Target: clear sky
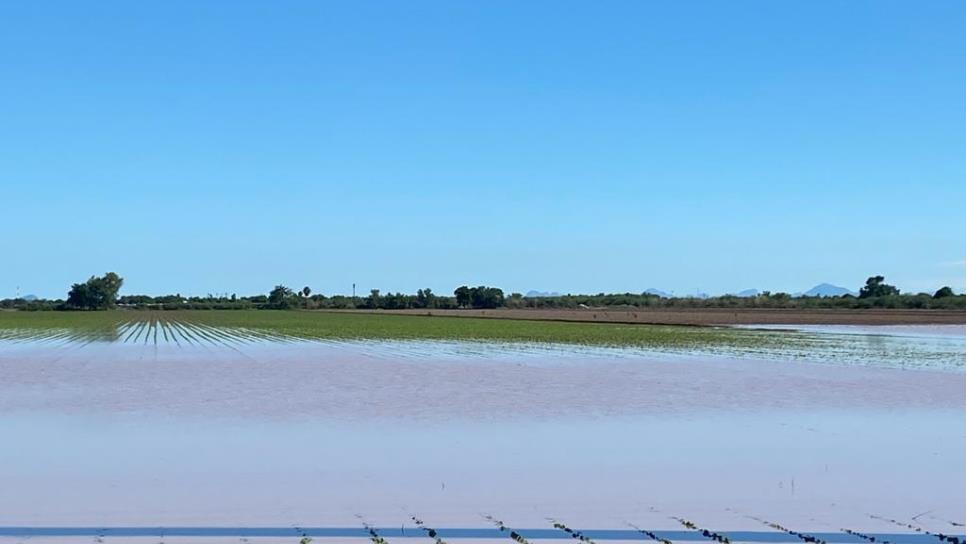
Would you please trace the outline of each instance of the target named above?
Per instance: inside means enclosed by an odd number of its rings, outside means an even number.
[[[0,299],[20,292],[63,297],[70,283],[113,269],[126,278],[124,293],[263,293],[279,282],[328,294],[373,288],[411,292],[426,285],[444,293],[463,283],[567,292],[632,291],[655,287],[681,294],[759,289],[798,291],[826,281],[857,289],[868,275],[881,274],[904,290],[932,290],[944,284],[966,291],[966,3],[959,1],[752,2],[538,1],[256,2],[191,0],[155,2],[2,2],[0,14]]]

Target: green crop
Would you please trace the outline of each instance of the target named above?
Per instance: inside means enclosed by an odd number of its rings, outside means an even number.
[[[69,335],[95,334],[125,325],[130,329],[161,330],[162,339],[167,329],[161,325],[190,328],[192,332],[218,336],[221,331],[246,330],[272,337],[289,337],[298,339],[389,340],[440,340],[493,341],[523,343],[558,343],[594,346],[624,346],[660,348],[681,348],[724,347],[748,349],[774,347],[780,335],[747,330],[706,327],[646,325],[401,315],[331,312],[246,310],[222,311],[178,311],[156,312],[118,310],[98,312],[0,312],[0,337],[54,331]]]

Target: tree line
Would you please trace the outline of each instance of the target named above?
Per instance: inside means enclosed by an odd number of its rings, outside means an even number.
[[[459,286],[451,295],[439,295],[429,288],[420,289],[414,294],[386,292],[374,288],[367,296],[326,295],[315,293],[307,286],[297,290],[279,284],[264,295],[242,296],[232,295],[184,296],[177,294],[159,296],[139,295],[118,295],[124,280],[112,271],[99,277],[93,276],[84,282],[73,284],[64,299],[0,299],[0,309],[39,310],[100,310],[117,308],[174,310],[193,309],[375,309],[391,310],[410,309],[457,309],[532,308],[555,309],[602,308],[765,308],[804,309],[834,308],[851,309],[879,308],[894,309],[966,309],[966,295],[955,293],[948,285],[932,293],[902,293],[880,275],[869,277],[857,296],[850,295],[819,297],[766,292],[748,297],[729,295],[703,298],[693,297],[665,297],[649,293],[632,293],[527,297],[519,293],[504,294],[502,289],[489,286]]]
[[[826,309],[947,309],[966,310],[966,295],[956,294],[952,288],[945,286],[932,293],[901,293],[898,288],[885,282],[885,277],[879,275],[869,277],[857,296],[849,294],[838,296],[808,296],[766,291],[752,296],[725,295],[713,297],[666,297],[650,293],[634,293],[583,295],[566,295],[546,297],[518,297],[515,293],[507,301],[506,306],[513,308],[572,309],[585,307],[602,308],[678,308],[682,309],[721,308]]]
[[[347,297],[340,295],[329,297],[319,294],[313,295],[309,286],[299,290],[293,290],[283,285],[278,285],[268,294],[267,307],[278,309],[300,308],[309,309],[384,309],[388,310],[407,309],[453,309],[466,308],[485,309],[496,308],[504,306],[505,299],[503,291],[498,288],[486,286],[469,287],[461,286],[454,290],[453,296],[438,295],[430,288],[419,289],[415,294],[396,293],[390,292],[384,293],[378,289],[372,289],[367,297]]]

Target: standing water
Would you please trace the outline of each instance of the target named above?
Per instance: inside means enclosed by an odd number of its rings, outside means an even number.
[[[814,329],[770,332],[788,339],[781,348],[686,351],[473,342],[385,341],[315,341],[243,329],[227,329],[179,322],[141,321],[89,332],[9,330],[0,334],[0,540],[69,541],[76,538],[233,541],[241,539],[294,542],[300,534],[364,539],[363,522],[384,538],[425,537],[436,527],[443,538],[508,539],[499,522],[528,538],[715,540],[699,531],[740,542],[800,542],[805,537],[831,541],[947,542],[934,535],[960,533],[966,505],[966,331],[962,328]]]

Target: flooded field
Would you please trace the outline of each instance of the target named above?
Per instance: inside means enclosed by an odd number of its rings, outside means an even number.
[[[276,318],[279,312],[217,312],[105,313],[56,320],[53,327],[46,321],[0,322],[0,340],[8,351],[19,348],[34,351],[83,354],[110,344],[110,359],[119,349],[142,358],[192,357],[192,353],[259,351],[286,352],[286,357],[321,350],[344,351],[377,358],[456,359],[499,359],[509,357],[639,358],[666,355],[710,355],[778,361],[800,360],[819,363],[966,372],[966,325],[746,325],[731,327],[688,327],[583,323],[563,323],[460,318],[428,318],[363,314],[295,314],[294,319],[225,319],[229,317],[268,314]],[[533,334],[543,326],[544,334]]]
[[[966,331],[961,327],[742,330],[755,341],[624,346],[474,340],[323,338],[270,329],[151,317],[82,327],[5,327],[0,335],[0,541],[297,542],[304,537],[356,542],[403,539],[494,542],[557,539],[642,541],[916,543],[958,544],[966,511]]]

